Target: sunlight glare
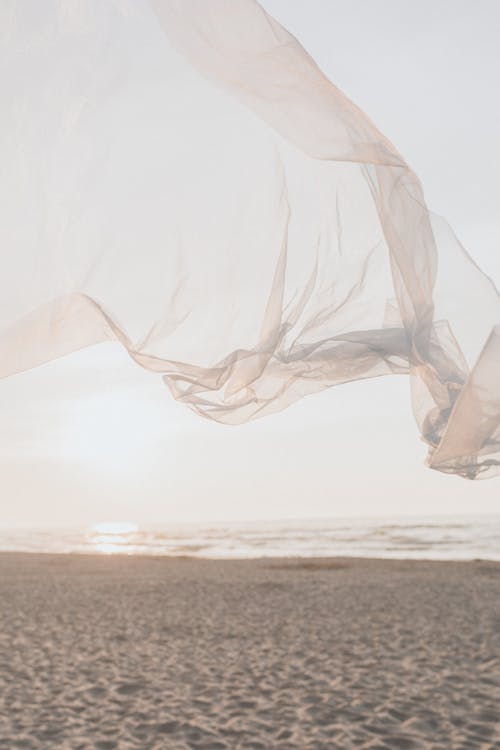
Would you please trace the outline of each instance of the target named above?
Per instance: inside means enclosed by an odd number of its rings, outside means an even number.
[[[103,535],[122,535],[134,533],[138,531],[138,527],[136,524],[129,522],[100,522],[95,524],[92,528],[93,531]]]
[[[131,538],[138,530],[138,526],[130,522],[98,522],[92,528],[92,536],[90,541],[93,546],[95,551],[108,554],[119,553],[130,553],[134,551],[135,547],[131,543]]]

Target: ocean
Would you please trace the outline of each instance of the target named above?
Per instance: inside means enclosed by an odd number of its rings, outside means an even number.
[[[198,524],[177,524],[149,527],[127,522],[107,522],[80,529],[35,530],[16,530],[0,529],[0,550],[54,553],[85,553],[207,557],[212,558],[249,558],[282,556],[309,557],[349,556],[406,559],[463,560],[479,559],[500,560],[500,515],[486,516],[359,518],[341,518]]]

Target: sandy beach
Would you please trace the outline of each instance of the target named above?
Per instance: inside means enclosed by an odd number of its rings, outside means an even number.
[[[0,749],[39,748],[46,750],[104,750],[136,748],[142,750],[187,750],[286,749],[315,750],[452,748],[486,750],[500,747],[500,564],[478,561],[465,563],[364,560],[359,559],[224,561],[161,558],[12,554],[0,554]]]

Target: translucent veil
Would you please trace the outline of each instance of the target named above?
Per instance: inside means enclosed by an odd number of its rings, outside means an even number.
[[[299,43],[253,0],[5,0],[0,4],[1,83],[2,97],[0,190],[3,267],[0,301],[0,375],[7,376],[106,339],[118,339],[139,364],[162,375],[173,396],[207,418],[234,424],[281,409],[300,397],[346,381],[394,373],[409,373],[414,414],[429,449],[429,466],[473,479],[498,473],[500,465],[500,302],[498,292],[459,244],[447,225],[427,210],[419,181],[393,146],[352,102],[324,76]]]

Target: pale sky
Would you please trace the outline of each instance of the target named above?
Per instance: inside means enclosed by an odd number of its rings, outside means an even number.
[[[1,485],[0,526],[74,526],[115,519],[144,524],[190,521],[407,514],[491,513],[499,510],[500,480],[471,482],[433,472],[424,466],[425,452],[411,414],[408,379],[395,377],[340,386],[301,401],[284,412],[236,428],[205,421],[174,401],[158,376],[139,369],[117,345],[107,343],[0,382],[0,467]],[[500,172],[498,74],[500,67],[500,3],[493,0],[267,0],[261,4],[300,39],[329,77],[360,106],[399,149],[422,180],[429,207],[446,218],[474,258],[500,284]]]

